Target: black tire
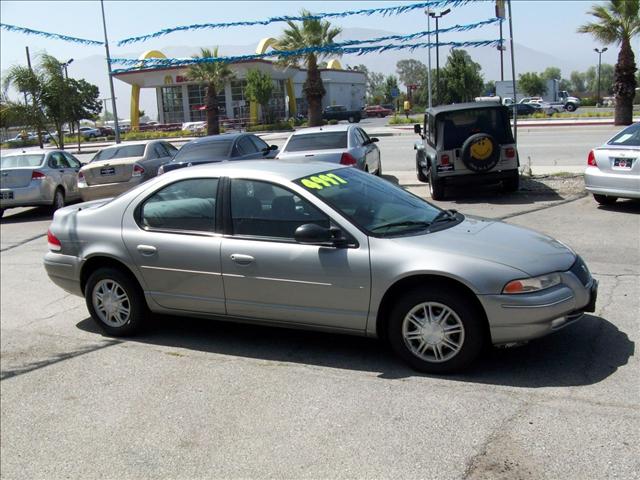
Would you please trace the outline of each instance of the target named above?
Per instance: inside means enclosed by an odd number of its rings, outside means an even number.
[[[387,333],[389,342],[395,353],[414,369],[421,372],[440,374],[462,370],[470,365],[477,359],[486,343],[487,335],[485,318],[459,291],[428,286],[411,290],[398,299],[390,314]],[[430,335],[431,339],[418,338],[406,339],[404,332],[420,335],[419,321],[426,319],[419,314],[428,310],[422,309],[422,304],[430,304],[429,311],[436,315],[447,311],[451,312],[440,325],[437,321],[423,323],[428,328],[433,325],[431,331],[424,332],[423,335]],[[440,361],[426,357],[436,357],[436,344],[432,348],[427,340],[437,341],[438,336],[457,346],[457,351],[443,343],[439,343]],[[414,349],[419,350],[425,346],[422,359]],[[409,320],[409,314],[414,310],[413,320]],[[444,334],[444,328],[450,328],[450,333]],[[452,355],[447,360],[446,355]]]
[[[64,190],[60,187],[58,187],[55,192],[54,195],[53,201],[51,207],[52,212],[54,212],[62,208],[66,205]]]
[[[375,173],[376,176],[381,177],[382,175],[382,165],[380,160],[378,168]]]
[[[0,210],[0,218],[2,218],[4,214],[5,209],[3,208],[1,209]]]
[[[481,173],[488,172],[496,166],[500,158],[500,148],[494,137],[485,133],[477,133],[469,137],[462,145],[461,154],[462,160],[465,166],[470,170],[477,173]]]
[[[420,153],[416,153],[416,174],[418,181],[419,181],[423,183],[428,183],[428,178],[424,173],[419,164],[420,157],[421,157]]]
[[[508,192],[515,192],[519,190],[520,179],[519,172],[516,170],[509,178],[502,181],[503,191]]]
[[[140,331],[144,324],[148,313],[148,309],[141,290],[138,284],[127,275],[120,270],[109,267],[105,267],[97,270],[91,274],[86,284],[84,293],[87,307],[92,318],[101,329],[109,335],[114,336],[127,336],[132,335]],[[117,321],[108,323],[104,319],[105,314],[99,314],[94,305],[94,291],[101,282],[111,282],[117,284],[116,292],[121,290],[126,294],[129,311],[128,317],[125,319],[120,318],[115,320],[122,321],[122,325],[116,325]]]
[[[602,205],[612,205],[616,203],[617,199],[617,197],[597,194],[593,194],[594,198],[596,202]]]
[[[351,116],[349,116],[348,119],[348,123],[354,123],[355,121],[355,117]]]
[[[434,174],[433,168],[431,168],[429,178],[429,190],[432,200],[443,200],[445,196],[445,188],[442,180],[437,178]]]
[[[565,109],[569,112],[572,112],[576,110],[576,106],[574,104],[570,103],[569,103],[565,105]]]

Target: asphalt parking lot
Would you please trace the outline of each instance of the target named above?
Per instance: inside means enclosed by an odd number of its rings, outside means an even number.
[[[354,478],[533,479],[640,478],[638,447],[640,443],[640,372],[636,346],[639,338],[640,300],[640,202],[620,201],[613,207],[598,207],[591,197],[557,179],[507,196],[489,188],[474,192],[458,192],[440,205],[521,225],[551,234],[582,254],[601,286],[596,312],[555,334],[521,347],[488,351],[471,371],[446,378],[412,372],[376,340],[183,318],[156,318],[155,328],[136,338],[115,340],[102,335],[90,320],[83,300],[69,295],[49,282],[42,265],[49,214],[44,208],[8,211],[0,226],[1,478]],[[426,194],[425,186],[405,185],[420,194]]]

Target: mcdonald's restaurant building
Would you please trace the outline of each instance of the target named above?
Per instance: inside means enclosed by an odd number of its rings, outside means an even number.
[[[251,69],[258,69],[270,75],[275,85],[269,107],[276,120],[287,119],[298,114],[307,115],[307,104],[303,91],[303,85],[306,79],[306,70],[293,67],[283,67],[271,61],[259,59],[259,60],[240,61],[229,64],[234,76],[218,94],[218,102],[221,119],[237,119],[254,124],[259,123],[261,107],[249,101],[245,94],[247,72]],[[140,89],[153,88],[156,92],[159,122],[165,124],[174,123],[206,121],[205,98],[206,86],[190,80],[187,66],[171,66],[171,67],[147,69],[141,68],[114,74],[115,78],[131,85],[131,102],[130,115],[132,128],[139,126],[139,101]],[[326,69],[319,69],[326,93],[323,99],[323,107],[331,105],[343,105],[348,109],[360,109],[365,105],[366,81],[364,73],[352,70],[343,70],[338,60],[331,60]],[[143,53],[139,59],[165,57],[161,52],[155,50]],[[264,50],[270,39],[264,39],[258,47],[258,53]]]

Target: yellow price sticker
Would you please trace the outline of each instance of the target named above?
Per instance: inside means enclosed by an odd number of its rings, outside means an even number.
[[[304,178],[300,181],[302,185],[310,189],[316,189],[320,190],[326,187],[337,186],[348,183],[347,181],[332,172],[327,174],[322,174]]]

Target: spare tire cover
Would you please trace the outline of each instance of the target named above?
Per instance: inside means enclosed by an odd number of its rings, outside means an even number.
[[[495,140],[491,135],[484,133],[479,133],[471,136],[464,142],[461,153],[463,162],[468,169],[475,172],[485,172],[494,168],[498,164],[500,151],[499,146]]]

